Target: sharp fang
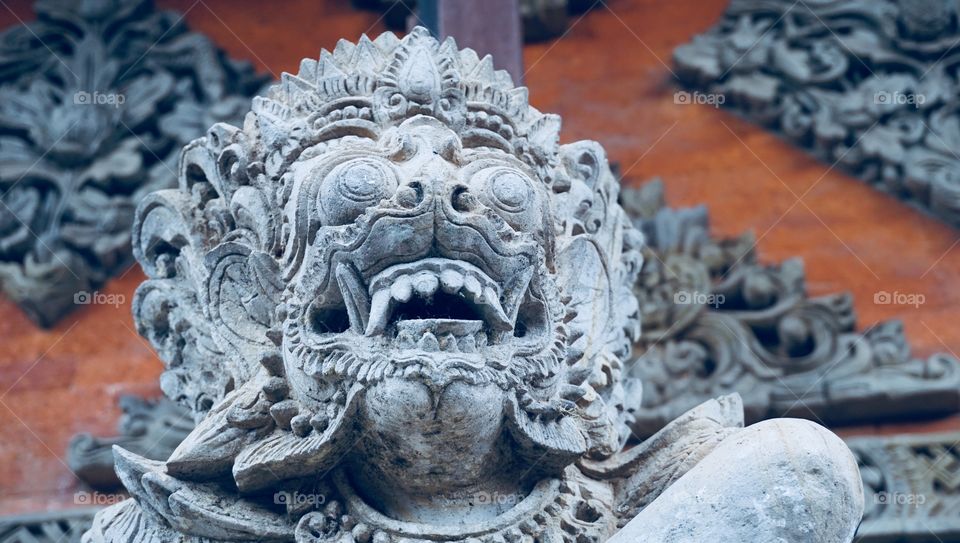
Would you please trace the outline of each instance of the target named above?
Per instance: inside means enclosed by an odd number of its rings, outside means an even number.
[[[482,294],[482,286],[479,280],[475,277],[469,275],[465,277],[464,284],[464,289],[472,301],[479,301],[479,299]]]
[[[507,317],[510,322],[516,322],[519,310],[523,300],[529,288],[530,283],[534,270],[532,266],[523,270],[510,287],[504,289],[504,302],[502,307],[506,312]]]
[[[390,290],[385,289],[381,289],[374,294],[371,304],[370,315],[366,330],[366,335],[370,336],[383,333],[387,327],[389,319],[391,306],[391,295]]]
[[[495,328],[499,330],[508,331],[512,330],[514,326],[505,314],[498,301],[495,301],[490,304],[483,304],[479,307],[485,315],[488,321]]]
[[[367,322],[370,311],[370,300],[356,270],[348,264],[340,263],[335,270],[335,274],[348,314],[352,330],[357,333],[361,333],[367,328]]]

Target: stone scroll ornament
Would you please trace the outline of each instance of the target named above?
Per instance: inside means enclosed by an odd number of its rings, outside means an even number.
[[[679,99],[723,104],[749,119],[776,131],[829,164],[836,164],[875,186],[928,211],[955,226],[960,226],[960,117],[957,93],[960,62],[960,4],[952,0],[847,0],[843,1],[733,0],[717,25],[674,52],[675,72],[683,84],[698,90],[693,95],[682,90]]]
[[[250,98],[265,82],[248,64],[230,61],[203,36],[186,31],[179,14],[155,11],[150,0],[39,0],[34,4],[38,21],[0,33],[0,287],[38,324],[49,327],[68,311],[91,300],[94,291],[108,279],[132,264],[129,232],[137,202],[147,193],[176,185],[176,162],[181,148],[217,121],[241,119]]]
[[[618,185],[597,142],[559,143],[559,117],[540,113],[493,62],[417,28],[401,40],[389,33],[322,52],[254,102],[241,128],[219,123],[182,150],[177,189],[156,192],[141,201],[134,223],[133,250],[148,276],[133,300],[136,324],[167,364],[162,389],[194,412],[199,424],[166,461],[154,461],[115,447],[117,473],[132,497],[99,513],[84,540],[158,542],[265,541],[390,543],[411,542],[586,542],[691,541],[851,541],[862,514],[863,496],[857,461],[839,438],[811,422],[784,418],[743,428],[743,405],[735,394],[705,401],[641,443],[627,443],[643,387],[627,366],[632,343],[639,337],[639,303],[631,291],[642,264],[643,239],[617,202]]]
[[[649,436],[692,407],[708,399],[737,391],[742,396],[747,422],[787,416],[809,418],[833,426],[947,415],[960,411],[960,360],[945,353],[923,359],[913,358],[900,321],[881,322],[858,334],[851,295],[847,294],[808,297],[801,260],[792,259],[777,265],[759,264],[752,234],[729,239],[711,238],[706,207],[672,209],[664,204],[662,183],[657,179],[636,189],[626,188],[621,193],[622,205],[645,236],[645,265],[634,287],[639,301],[643,335],[635,345],[630,371],[644,384],[642,407],[634,416],[633,429],[637,437]]]

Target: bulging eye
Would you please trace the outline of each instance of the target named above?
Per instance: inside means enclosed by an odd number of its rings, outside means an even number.
[[[487,206],[496,211],[509,224],[516,230],[529,231],[539,227],[542,208],[536,184],[530,177],[515,168],[497,166],[482,170],[471,178],[471,188]]]
[[[533,191],[530,181],[519,173],[509,170],[502,170],[493,174],[488,183],[488,191],[493,200],[498,206],[507,211],[516,213],[524,210],[531,202],[533,198]]]
[[[351,223],[369,207],[378,203],[383,199],[391,196],[397,187],[397,179],[391,168],[381,160],[370,158],[360,158],[345,162],[335,167],[324,179],[320,193],[324,224],[333,225],[342,225]]]

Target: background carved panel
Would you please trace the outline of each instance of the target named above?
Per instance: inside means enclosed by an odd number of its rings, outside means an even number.
[[[113,445],[119,445],[125,449],[154,460],[165,460],[194,427],[194,421],[188,410],[164,397],[156,400],[145,400],[136,396],[123,396],[119,401],[123,414],[118,423],[118,435],[104,438],[94,436],[88,433],[82,433],[72,437],[67,453],[66,461],[72,472],[85,483],[97,489],[112,490],[119,488],[120,484],[114,469]]]
[[[864,519],[859,530],[859,541],[863,543],[898,542],[948,543],[960,541],[960,454],[957,449],[960,439],[960,432],[941,434],[847,439],[847,443],[858,457],[865,489],[866,503]]]
[[[960,122],[957,99],[960,31],[958,4],[952,0],[899,1],[891,0],[858,0],[794,2],[786,0],[732,0],[718,24],[674,51],[676,74],[684,84],[704,92],[678,93],[676,101],[706,101],[731,107],[740,114],[779,133],[831,164],[837,164],[873,185],[924,208],[955,226],[960,226]]]
[[[0,543],[80,543],[82,534],[89,528],[97,508],[85,508],[74,510],[54,511],[47,513],[0,518]]]
[[[956,413],[960,408],[960,360],[942,353],[923,359],[913,358],[899,321],[882,322],[861,333],[856,332],[852,297],[846,293],[810,298],[806,293],[802,263],[798,257],[774,266],[758,263],[753,236],[747,234],[731,239],[713,239],[708,232],[708,215],[705,207],[673,209],[665,206],[662,183],[657,179],[638,189],[624,189],[620,199],[646,237],[646,261],[636,287],[643,321],[641,340],[635,347],[636,364],[631,367],[644,381],[643,409],[636,414],[635,433],[641,437],[650,435],[675,417],[708,398],[738,391],[743,396],[747,422],[782,416],[805,417],[831,425],[883,421]]]
[[[150,0],[75,1],[41,0],[35,3],[37,22],[12,28],[0,35],[0,203],[0,281],[4,292],[41,326],[49,326],[75,305],[96,303],[97,287],[132,263],[129,234],[135,204],[145,194],[174,184],[180,148],[220,120],[238,121],[249,106],[249,98],[264,82],[247,63],[230,61],[203,36],[187,31],[179,14],[155,11]]]

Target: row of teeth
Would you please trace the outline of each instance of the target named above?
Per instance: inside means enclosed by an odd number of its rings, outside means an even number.
[[[415,349],[427,352],[451,352],[472,354],[487,346],[487,336],[484,332],[458,337],[451,333],[444,334],[438,338],[433,332],[427,331],[418,339],[408,331],[401,331],[393,344],[402,349]]]
[[[423,299],[430,300],[440,290],[446,293],[460,296],[473,303],[482,314],[486,322],[496,329],[505,330],[512,330],[512,325],[501,304],[498,285],[481,272],[469,269],[467,264],[461,262],[429,259],[418,263],[419,270],[406,273],[401,270],[376,278],[370,286],[371,302],[369,317],[366,330],[367,336],[383,333],[388,325],[390,316],[397,305],[408,302],[414,294]]]

